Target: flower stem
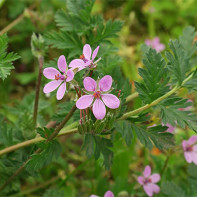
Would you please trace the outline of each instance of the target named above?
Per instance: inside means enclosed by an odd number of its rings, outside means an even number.
[[[60,131],[68,121],[71,117],[75,111],[76,109],[76,105],[74,105],[70,111],[60,124],[57,126],[55,130],[46,141],[47,142],[51,141],[52,140],[57,136]],[[20,174],[25,168],[25,166],[31,158],[30,156],[22,165],[19,169],[15,171],[13,175],[9,177],[7,181],[0,187],[0,191],[2,190],[14,180],[16,176]],[[40,148],[36,150],[34,154],[36,154],[42,151],[41,150]],[[73,133],[77,132],[77,128],[76,130],[73,129],[71,133]]]
[[[127,103],[139,96],[138,92],[134,92],[133,94],[129,95],[126,99],[126,103]]]
[[[37,120],[38,106],[39,98],[40,88],[42,75],[42,71],[44,59],[43,56],[41,56],[38,58],[39,66],[38,81],[37,80],[36,91],[35,100],[34,107],[33,122],[34,127],[36,127]]]
[[[25,13],[29,13],[28,12],[36,7],[36,4],[31,5],[29,8],[28,8],[24,10],[24,12],[20,15],[13,21],[3,29],[0,31],[0,36],[9,31],[16,25],[22,21],[27,14]]]
[[[183,85],[192,78],[194,73],[191,73],[182,83],[181,85],[176,85],[173,89],[164,95],[155,100],[149,104],[147,104],[137,109],[126,113],[121,117],[117,120],[122,120],[127,119],[127,118],[137,114],[156,105],[165,99],[173,94],[182,87],[182,84]]]

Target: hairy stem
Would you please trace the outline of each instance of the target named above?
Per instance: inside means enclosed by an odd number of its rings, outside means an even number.
[[[57,126],[55,130],[51,135],[46,141],[47,142],[48,142],[54,139],[58,134],[63,127],[73,114],[76,109],[76,105],[74,105],[70,111],[61,123]],[[15,171],[13,175],[9,177],[7,181],[0,187],[0,191],[2,190],[15,179],[15,177],[21,173],[25,168],[25,166],[27,163],[31,158],[31,157],[26,160],[28,161],[25,161],[19,169]],[[41,150],[40,148],[35,151],[35,154],[39,153]],[[71,132],[74,133],[74,131]]]
[[[40,88],[42,75],[42,71],[43,67],[44,59],[41,55],[38,59],[39,65],[39,70],[37,83],[36,88],[36,93],[35,98],[34,109],[33,120],[33,124],[35,128],[36,126],[37,120],[38,106],[39,98]]]
[[[183,84],[181,85],[177,85],[170,91],[164,95],[155,100],[149,104],[147,104],[137,109],[126,113],[121,117],[117,120],[122,120],[127,119],[127,118],[137,114],[150,108],[156,105],[165,99],[173,94],[182,87],[182,86],[183,85],[193,77],[193,73],[189,75],[182,83]]]
[[[161,178],[164,173],[168,165],[169,159],[170,159],[170,155],[167,155],[164,165],[160,173],[161,176]]]
[[[139,96],[138,92],[136,92],[130,95],[126,98],[126,103],[127,103]]]

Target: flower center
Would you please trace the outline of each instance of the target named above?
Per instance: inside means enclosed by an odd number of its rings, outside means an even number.
[[[61,75],[57,74],[56,76],[55,74],[55,80],[60,80],[58,79],[62,80],[65,80],[67,77],[66,73],[65,75]]]
[[[193,147],[191,146],[187,146],[186,149],[187,152],[192,152],[193,151]]]
[[[83,54],[81,55],[80,56],[80,60],[81,58],[84,62],[85,63],[89,61],[85,58],[84,54]]]
[[[145,178],[144,184],[151,183],[153,181],[149,178],[147,178],[146,180]]]
[[[93,98],[99,99],[101,95],[101,92],[99,91],[95,92],[94,92],[93,96],[95,97]]]

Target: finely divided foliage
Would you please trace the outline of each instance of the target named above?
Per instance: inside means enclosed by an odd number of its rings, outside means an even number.
[[[196,90],[196,63],[195,63],[197,47],[193,40],[196,35],[195,30],[191,27],[186,28],[179,40],[169,41],[170,52],[166,52],[166,59],[155,50],[151,48],[146,49],[143,58],[143,67],[139,69],[139,74],[141,78],[135,85],[143,106],[130,112],[124,113],[129,110],[126,104],[126,97],[130,94],[131,88],[129,81],[124,79],[119,67],[119,58],[114,58],[113,54],[116,50],[109,39],[116,37],[121,28],[123,23],[117,20],[113,21],[110,20],[105,22],[103,18],[99,16],[92,16],[91,12],[94,2],[93,0],[69,0],[67,3],[67,12],[62,11],[58,11],[55,18],[59,30],[47,33],[44,37],[44,41],[53,48],[62,49],[62,55],[58,60],[52,61],[47,64],[51,68],[45,68],[43,73],[45,77],[51,80],[44,88],[44,92],[47,94],[57,89],[57,99],[61,100],[69,89],[71,93],[70,101],[59,105],[59,112],[53,116],[53,119],[61,123],[54,129],[50,129],[43,127],[42,121],[44,117],[40,117],[40,125],[44,128],[36,128],[37,133],[30,134],[34,137],[38,134],[42,137],[43,142],[40,142],[30,148],[21,149],[16,153],[12,153],[6,158],[2,158],[0,164],[0,171],[4,180],[17,168],[23,163],[25,163],[25,175],[39,170],[59,157],[61,153],[61,145],[54,139],[67,121],[73,122],[76,120],[79,127],[75,129],[84,136],[83,148],[88,158],[94,157],[96,160],[100,159],[103,163],[106,169],[110,169],[113,162],[113,144],[118,141],[120,136],[124,138],[126,145],[130,147],[136,136],[142,144],[149,149],[152,150],[154,146],[161,150],[172,148],[174,144],[173,134],[166,132],[168,127],[163,125],[171,124],[173,126],[179,126],[183,128],[189,126],[192,130],[197,131],[197,116],[188,108],[192,103],[174,94],[182,87],[188,87],[191,91]],[[11,110],[18,118],[13,127],[7,127],[2,118],[0,137],[1,146],[6,147],[31,138],[26,132],[33,129],[31,126],[33,100],[31,95],[25,98],[16,108]],[[4,35],[0,37],[0,78],[5,79],[13,67],[11,62],[19,58],[15,53],[6,53],[7,43],[7,37]],[[155,180],[150,180],[150,173],[138,180],[145,188],[146,193],[150,196],[154,193],[159,193],[158,187],[154,185],[151,191],[146,186],[158,181],[161,178],[157,176]],[[156,114],[160,113],[159,123],[155,126],[150,126],[151,116],[155,111]],[[166,188],[169,187],[170,183],[166,183],[162,185],[162,189],[166,195],[170,195]],[[50,103],[44,102],[45,106],[42,102],[40,109],[50,107]],[[16,186],[9,184],[10,192],[17,190]],[[51,195],[55,192],[51,190],[46,193],[45,196]],[[181,193],[180,188],[175,185],[177,193]],[[16,133],[14,137],[11,134],[13,129]],[[58,66],[60,72],[53,68]],[[74,89],[77,94],[75,99]],[[154,112],[149,108],[154,107]],[[68,67],[66,61],[70,62]],[[40,148],[35,151],[36,147]],[[8,171],[4,171],[8,167]],[[75,112],[77,106],[78,110]]]
[[[14,69],[13,63],[12,62],[20,58],[19,57],[17,54],[16,54],[12,52],[8,53],[6,52],[8,45],[8,39],[7,35],[3,34],[5,35],[0,36],[0,78],[4,79],[3,80],[9,75],[10,75],[11,69]]]

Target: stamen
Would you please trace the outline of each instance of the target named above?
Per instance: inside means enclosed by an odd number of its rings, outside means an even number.
[[[59,74],[55,75],[55,80],[59,80],[60,78]]]
[[[94,98],[98,99],[102,96],[101,95],[100,91],[96,91],[98,92],[94,92],[93,97],[94,95]]]

